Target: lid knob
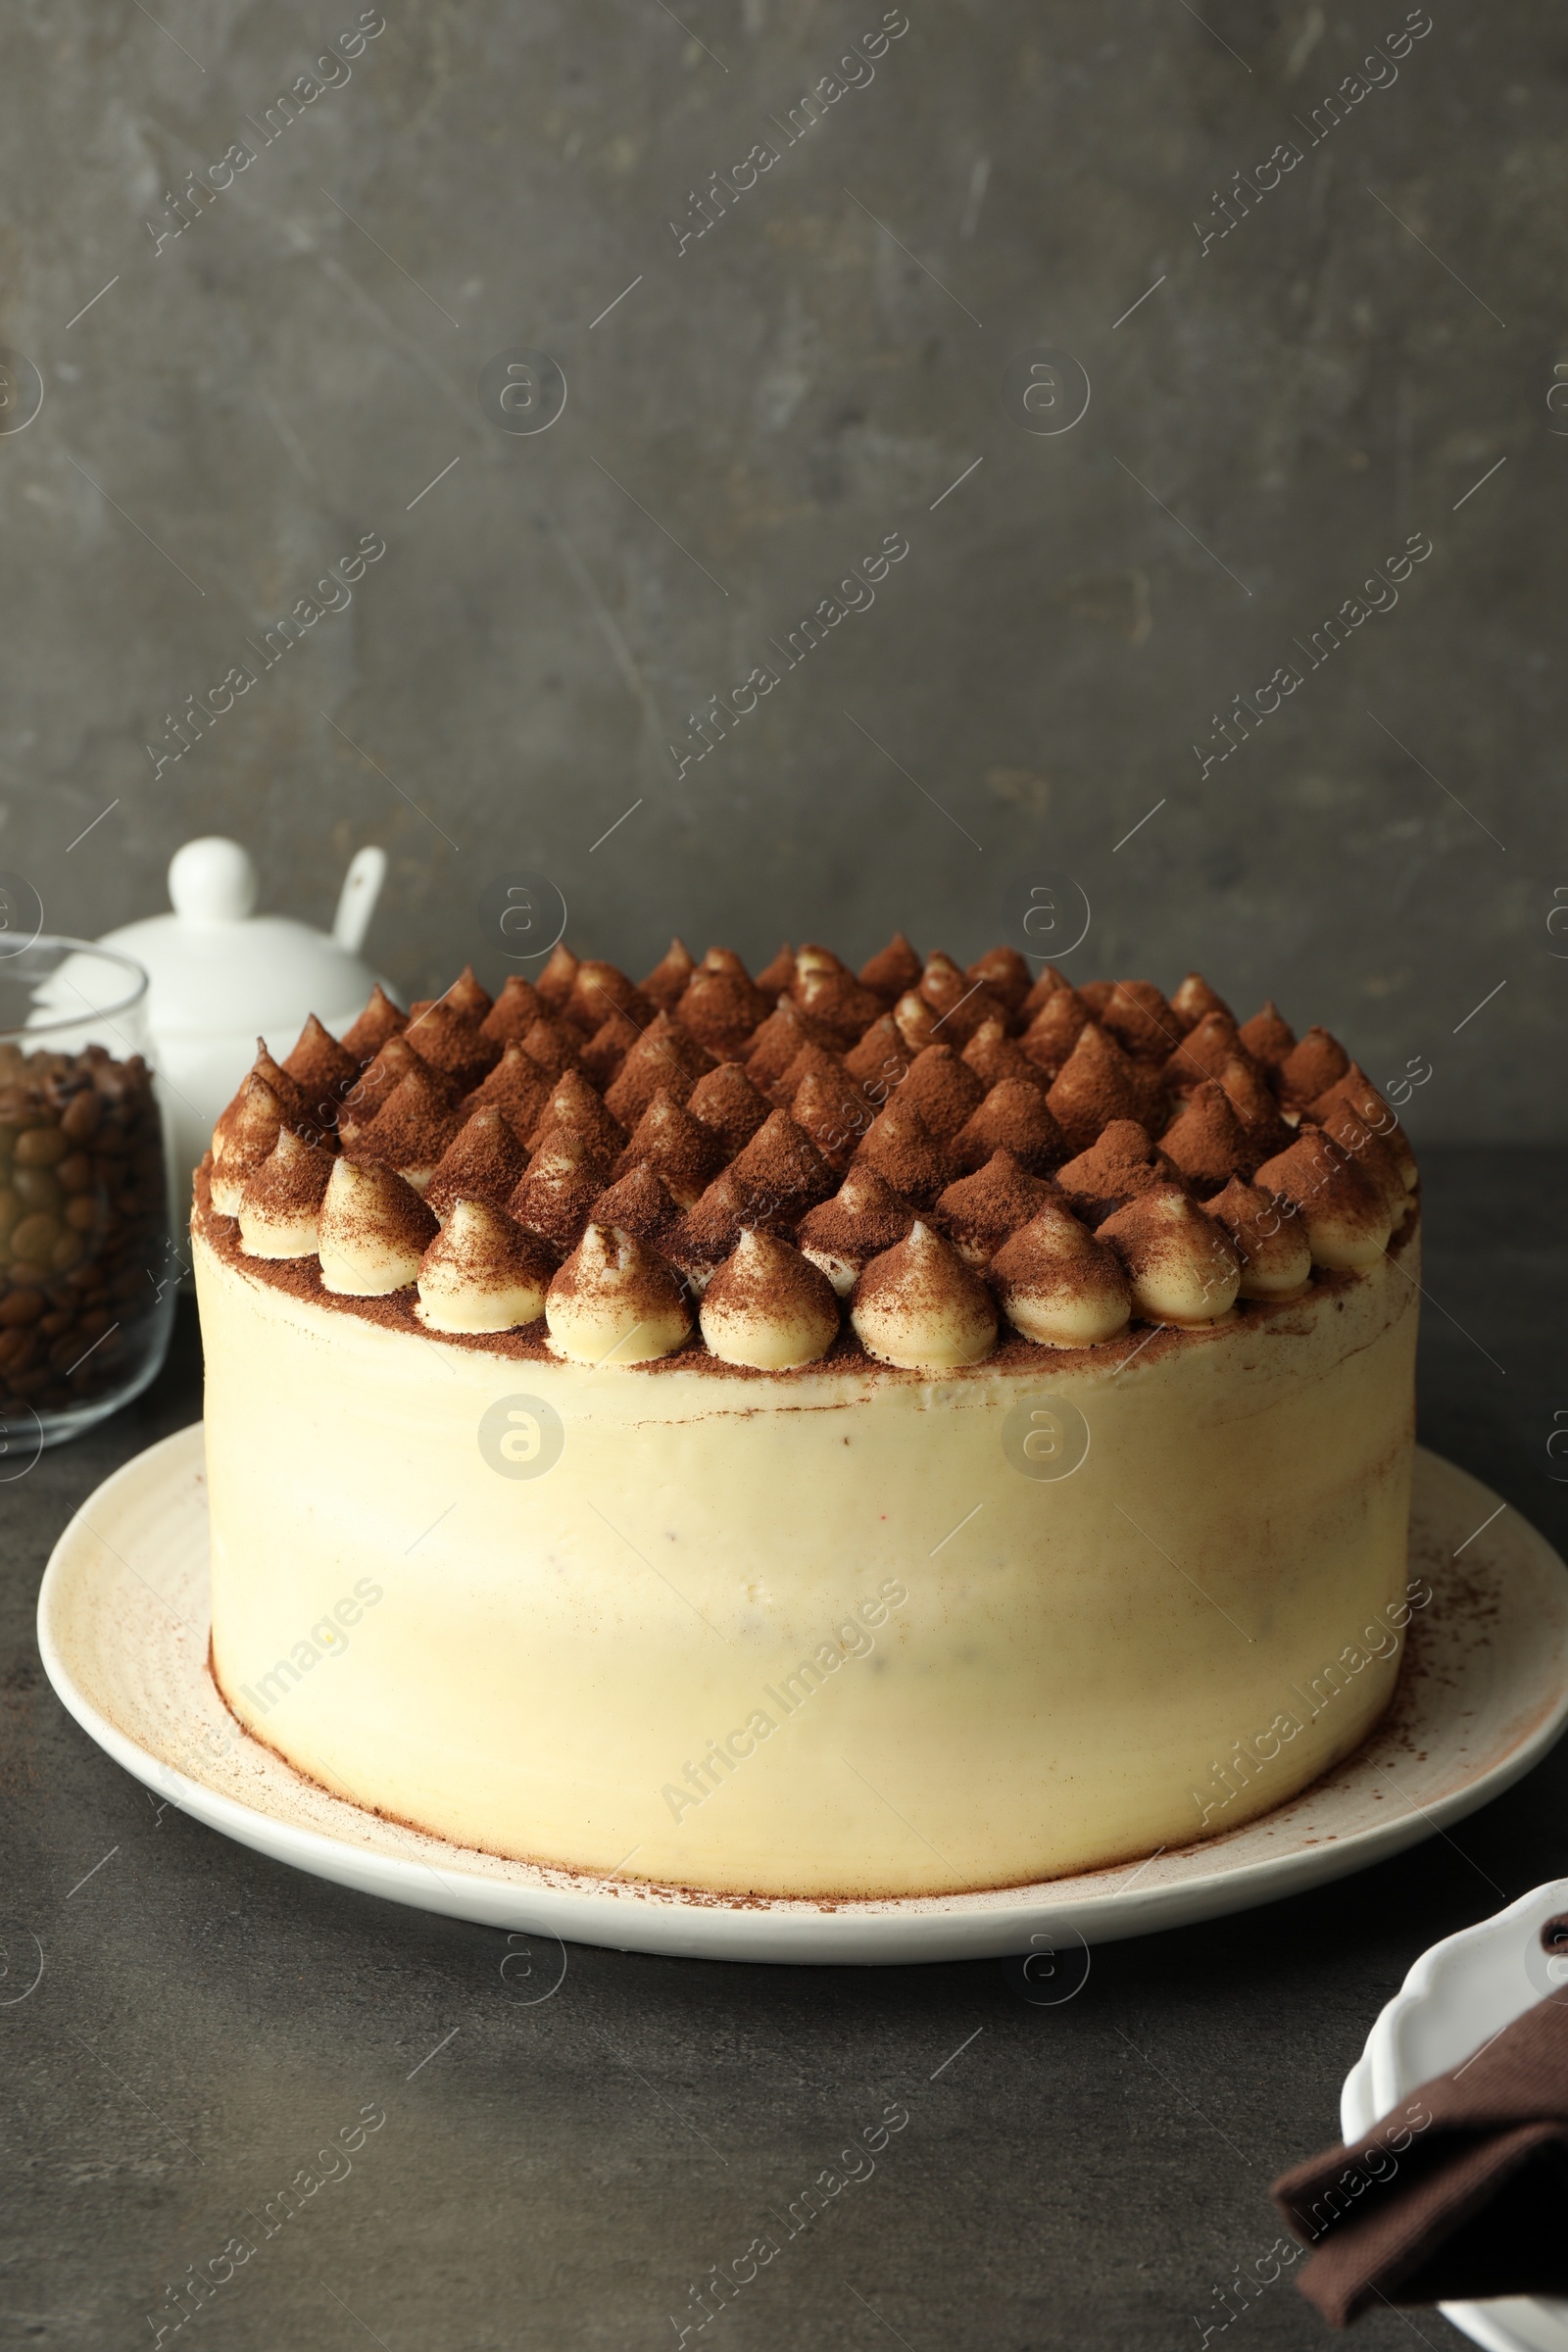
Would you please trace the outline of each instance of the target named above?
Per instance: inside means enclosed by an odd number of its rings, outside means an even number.
[[[259,891],[259,879],[253,859],[243,846],[222,837],[210,836],[188,842],[175,853],[168,871],[169,896],[176,913],[186,921],[205,924],[241,922],[253,913]]]

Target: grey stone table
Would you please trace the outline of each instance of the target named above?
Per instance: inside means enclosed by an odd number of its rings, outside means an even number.
[[[185,1308],[172,1364],[139,1404],[3,1491],[3,1912],[40,1939],[46,1966],[29,1997],[0,2005],[5,2113],[0,2343],[100,2348],[200,2341],[217,2352],[475,2352],[723,2342],[745,2349],[1197,2346],[1230,2308],[1214,2292],[1278,2235],[1265,2185],[1275,2171],[1336,2134],[1337,2091],[1373,2017],[1422,1947],[1568,1867],[1568,1744],[1490,1809],[1361,1877],[1237,1918],[1098,1950],[1084,1989],[1061,2007],[1027,2006],[1002,1964],[822,1972],[697,1964],[572,1946],[558,1989],[559,1957],[519,1958],[500,1934],[366,1899],[270,1863],[155,1801],[91,1744],[57,1704],[37,1663],[32,1609],[44,1559],[66,1516],[118,1462],[199,1413],[199,1340]],[[1552,1484],[1546,1442],[1568,1390],[1556,1344],[1568,1306],[1567,1154],[1452,1149],[1428,1152],[1429,1298],[1423,1340],[1422,1436],[1565,1544],[1568,1488]],[[1285,2276],[1229,2322],[1226,2343],[1307,2346],[1330,2338]],[[881,2153],[790,2238],[774,2220],[890,2106],[907,2117]],[[169,2289],[238,2241],[256,2249],[184,2328]],[[1359,2330],[1370,2347],[1456,2341],[1436,2314],[1382,2312]],[[691,2294],[714,2264],[757,2273],[705,2328]],[[288,2219],[277,2195],[302,2174],[319,2184]],[[759,2268],[746,2250],[760,2236],[781,2248]]]

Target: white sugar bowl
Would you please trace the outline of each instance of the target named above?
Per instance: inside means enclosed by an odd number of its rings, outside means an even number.
[[[149,1016],[172,1136],[172,1180],[180,1229],[188,1212],[191,1175],[207,1150],[213,1126],[255,1058],[258,1036],[279,1061],[291,1050],[308,1013],[314,1011],[332,1034],[341,1034],[364,1007],[376,976],[358,955],[386,872],[386,852],[374,846],[359,850],[348,867],[330,936],[291,917],[254,912],[259,886],[255,863],[243,846],[219,836],[185,843],[170,861],[168,884],[172,910],[106,933],[102,943],[131,955],[150,974]]]

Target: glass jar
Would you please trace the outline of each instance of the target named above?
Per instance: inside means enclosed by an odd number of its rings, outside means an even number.
[[[15,944],[0,934],[0,1481],[20,1475],[44,1446],[73,1437],[137,1395],[155,1377],[167,1353],[182,1258],[171,1230],[165,1132],[150,1071],[146,972],[128,956],[89,944],[43,934]]]

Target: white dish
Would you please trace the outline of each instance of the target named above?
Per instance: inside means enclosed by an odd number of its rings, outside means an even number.
[[[1545,1921],[1568,1910],[1568,1878],[1540,1886],[1500,1913],[1439,1942],[1416,1961],[1396,1997],[1383,2009],[1341,2095],[1342,2137],[1348,2145],[1423,2082],[1454,2067],[1536,2003],[1568,1984],[1568,1973],[1561,1959],[1549,1964],[1539,1939]],[[1568,2299],[1511,2297],[1438,2306],[1450,2324],[1490,2352],[1568,2352]]]
[[[273,1858],[362,1891],[500,1928],[663,1954],[793,1963],[924,1962],[1023,1953],[1051,1942],[1105,1941],[1227,1914],[1363,1868],[1485,1803],[1532,1766],[1568,1720],[1568,1571],[1542,1537],[1474,1479],[1427,1452],[1418,1456],[1409,1561],[1435,1596],[1412,1620],[1407,1663],[1390,1715],[1357,1753],[1287,1805],[1240,1830],[1129,1866],[991,1892],[867,1901],[740,1899],[518,1864],[428,1838],[333,1797],[245,1734],[223,1706],[208,1672],[207,1528],[202,1429],[197,1424],[145,1451],[104,1482],[56,1544],[39,1596],[38,1631],[43,1661],[59,1697],[85,1731],[126,1770],[197,1818]]]

